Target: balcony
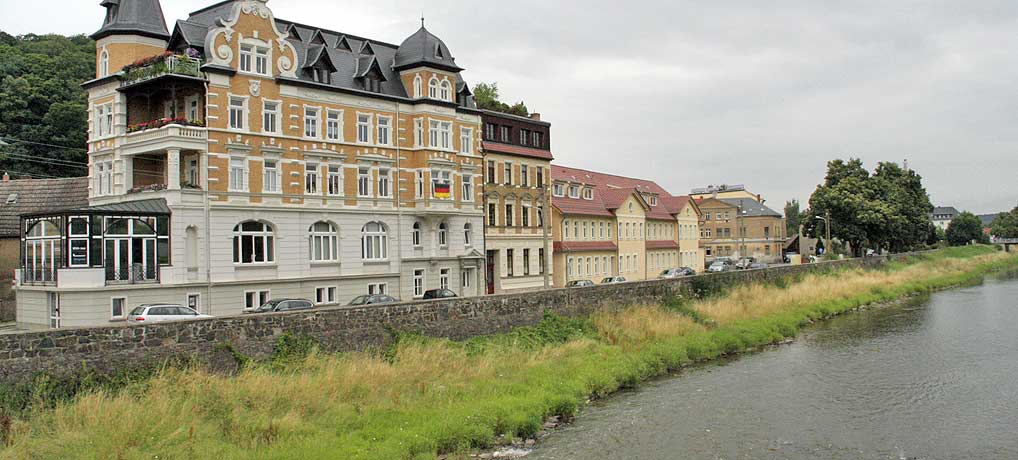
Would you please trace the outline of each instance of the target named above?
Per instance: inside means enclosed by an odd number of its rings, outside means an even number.
[[[134,86],[144,82],[166,76],[174,76],[198,79],[204,79],[201,69],[202,62],[198,57],[168,53],[157,55],[142,59],[123,68],[122,87]]]
[[[168,119],[164,118],[132,125],[128,129],[129,133],[124,140],[123,151],[124,155],[138,155],[159,152],[164,152],[171,149],[182,150],[207,151],[207,131],[200,123],[183,119]]]

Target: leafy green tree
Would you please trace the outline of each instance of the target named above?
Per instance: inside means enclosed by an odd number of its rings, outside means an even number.
[[[991,234],[998,237],[1005,238],[1018,238],[1018,206],[1009,212],[999,214],[994,220],[991,225]]]
[[[475,86],[473,92],[474,99],[478,107],[482,109],[500,112],[524,117],[529,116],[529,111],[525,103],[521,101],[511,106],[501,101],[497,84],[497,82],[487,83],[482,82]]]
[[[0,31],[0,136],[7,145],[0,145],[0,173],[7,171],[14,177],[80,176],[87,174],[86,142],[87,138],[87,97],[80,84],[95,77],[95,43],[85,36],[36,35],[32,34],[15,37]]]
[[[861,255],[863,244],[869,241],[869,237],[880,216],[870,190],[869,173],[863,167],[861,160],[853,159],[846,162],[839,159],[828,162],[828,170],[824,182],[818,186],[809,199],[809,212],[805,217],[804,224],[809,230],[808,235],[817,239],[824,230],[816,216],[829,213],[831,218],[831,236],[848,243],[856,255]]]
[[[930,216],[934,208],[922,183],[922,179],[915,171],[903,169],[896,163],[883,162],[878,164],[871,178],[874,190],[885,214],[881,227],[876,235],[871,235],[871,240],[895,252],[902,252],[916,249],[924,245],[929,232]]]
[[[987,240],[982,230],[982,224],[980,219],[972,213],[966,212],[962,212],[955,217],[949,224],[946,233],[946,237],[949,244],[953,246],[960,246],[967,245],[974,241],[983,243]]]
[[[799,229],[803,216],[800,208],[800,204],[796,198],[787,202],[784,208],[784,213],[786,221],[786,235],[794,235],[799,233]]]

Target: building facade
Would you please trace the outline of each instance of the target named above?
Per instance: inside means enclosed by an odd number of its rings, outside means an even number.
[[[945,231],[952,221],[960,212],[954,207],[935,207],[930,216],[933,223],[937,228]]]
[[[489,111],[485,111],[482,116],[483,128],[484,181],[486,286],[485,293],[492,294],[550,287],[552,279],[550,224],[545,217],[549,207],[551,167],[550,124],[540,120],[539,113],[527,118]]]
[[[782,253],[786,240],[784,219],[781,214],[767,207],[756,199],[732,199],[708,198],[698,201],[698,206],[702,212],[700,245],[704,252],[705,262],[709,263],[719,258],[738,259],[744,257],[753,257],[762,262],[774,263],[782,260]]]
[[[133,306],[155,302],[180,303],[212,315],[229,315],[272,298],[307,298],[319,305],[342,305],[359,294],[384,293],[406,300],[422,297],[426,289],[449,288],[461,295],[481,294],[484,280],[481,116],[448,46],[422,26],[399,46],[274,18],[266,0],[224,1],[195,12],[168,32],[158,0],[107,0],[104,24],[97,34],[97,78],[84,84],[89,98],[90,207],[70,213],[28,216],[22,220],[23,270],[19,285],[19,324],[28,327],[84,326],[124,320]]]
[[[632,281],[655,278],[662,270],[683,266],[683,261],[696,270],[702,270],[702,258],[697,242],[699,231],[698,206],[687,197],[674,197],[652,181],[619,176],[554,165],[552,169],[552,233],[554,241],[554,278],[556,286],[562,286],[570,281],[589,280],[596,283],[606,277],[620,276]]]

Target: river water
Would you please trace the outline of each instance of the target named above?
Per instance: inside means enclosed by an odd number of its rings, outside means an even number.
[[[985,285],[943,292],[907,304],[846,315],[805,330],[795,342],[722,363],[697,367],[585,408],[576,422],[552,433],[526,458],[530,460],[825,459],[1018,459],[1018,281],[988,280]]]

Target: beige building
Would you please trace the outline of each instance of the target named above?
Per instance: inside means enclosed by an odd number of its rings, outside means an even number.
[[[702,271],[702,256],[695,242],[699,233],[697,205],[686,197],[673,197],[655,182],[553,165],[552,216],[554,247],[555,286],[562,286],[570,281],[587,280],[598,282],[607,277],[621,276],[631,281],[655,278],[661,271],[686,265]]]
[[[483,141],[484,165],[485,241],[486,293],[493,294],[550,287],[552,278],[550,224],[545,218],[550,199],[550,183],[552,154],[550,147],[550,124],[540,120],[539,113],[527,118],[486,110],[482,116],[484,128]]]
[[[26,327],[86,326],[124,321],[132,307],[149,302],[176,302],[216,316],[234,314],[272,298],[307,298],[319,305],[341,305],[362,294],[387,294],[406,300],[422,297],[428,289],[448,288],[461,295],[481,294],[484,276],[481,117],[455,59],[446,44],[423,27],[398,45],[274,18],[266,0],[220,2],[192,13],[168,32],[158,0],[103,1],[106,12],[102,28],[96,33],[97,78],[85,84],[89,105],[90,206],[77,212],[35,216],[23,222],[24,265],[33,276],[19,279],[19,324]]]
[[[745,257],[753,257],[760,261],[771,263],[781,261],[786,238],[785,231],[785,221],[781,214],[767,207],[755,199],[730,199],[709,198],[696,201],[702,213],[700,228],[701,235],[700,242],[707,263],[722,257],[734,259]]]

